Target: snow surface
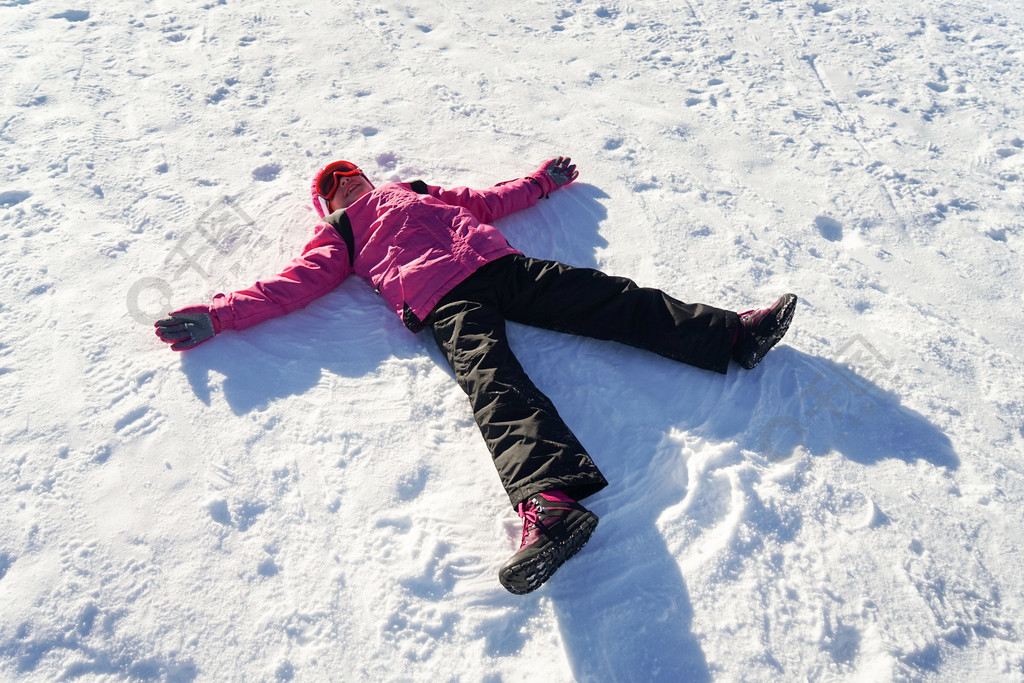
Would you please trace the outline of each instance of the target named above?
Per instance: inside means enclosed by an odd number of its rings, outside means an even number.
[[[615,681],[679,680],[1019,681],[1024,675],[1024,337],[1022,327],[1024,8],[1015,0],[804,2],[382,0],[374,3],[1,0],[0,224],[0,679]],[[571,154],[583,173],[578,184],[498,225],[526,253],[604,269],[689,299],[744,310],[792,290],[802,297],[791,333],[757,370],[716,376],[620,346],[514,327],[519,356],[613,483],[588,503],[603,520],[590,544],[535,595],[510,596],[495,578],[520,533],[462,395],[429,338],[409,335],[364,282],[353,279],[306,309],[177,356],[155,338],[150,324],[160,313],[272,275],[295,255],[316,224],[306,187],[317,165],[340,156],[359,162],[374,178],[484,187],[526,173],[555,154]]]

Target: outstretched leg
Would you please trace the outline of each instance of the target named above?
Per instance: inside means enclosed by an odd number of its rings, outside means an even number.
[[[440,304],[428,319],[435,340],[451,366],[458,382],[469,397],[477,424],[490,451],[500,478],[513,506],[538,493],[554,489],[562,490],[575,499],[581,499],[608,485],[586,451],[559,415],[554,405],[530,380],[508,344],[504,319],[500,313],[485,301],[461,299]]]
[[[702,304],[684,303],[657,289],[640,287],[627,278],[611,276],[593,269],[572,267],[557,262],[515,256],[495,262],[493,277],[503,278],[496,290],[500,295],[499,306],[509,320],[563,332],[625,343],[694,366],[722,373],[726,372],[740,323],[737,313]]]

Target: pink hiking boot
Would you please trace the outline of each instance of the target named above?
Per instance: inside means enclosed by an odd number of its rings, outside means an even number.
[[[561,492],[549,491],[532,496],[518,506],[518,513],[523,519],[523,530],[521,546],[499,571],[499,581],[509,592],[516,594],[526,594],[536,589],[549,579],[562,564],[576,553],[586,544],[598,523],[598,517]]]
[[[764,356],[786,333],[794,314],[797,301],[796,294],[785,294],[768,308],[748,311],[740,314],[740,328],[733,346],[732,356],[744,369],[752,369],[762,360]]]

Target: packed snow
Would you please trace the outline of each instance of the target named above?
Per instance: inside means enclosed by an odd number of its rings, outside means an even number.
[[[1019,681],[1024,675],[1024,258],[1024,8],[1015,0],[804,2],[394,0],[322,2],[0,0],[0,164],[0,679],[555,681]],[[299,252],[317,223],[307,189],[315,168],[337,157],[359,162],[373,179],[484,187],[531,172],[544,160],[565,153],[580,165],[580,181],[497,225],[525,253],[624,275],[682,298],[745,311],[791,290],[802,298],[790,334],[753,372],[707,373],[626,347],[521,327],[511,330],[518,355],[613,484],[586,502],[602,519],[592,541],[537,592],[517,598],[498,585],[497,568],[515,551],[521,526],[499,484],[465,398],[427,334],[410,335],[365,282],[353,278],[305,309],[176,355],[152,334],[159,315],[274,274]]]

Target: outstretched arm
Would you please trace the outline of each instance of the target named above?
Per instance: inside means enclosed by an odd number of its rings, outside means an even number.
[[[479,190],[463,187],[448,189],[427,185],[427,193],[449,204],[461,206],[467,209],[482,222],[491,223],[505,216],[532,206],[540,199],[547,196],[552,192],[573,182],[578,176],[578,171],[569,157],[558,157],[544,162],[536,171],[522,178],[500,183],[486,190]]]
[[[275,277],[260,281],[248,288],[226,294],[217,294],[210,305],[191,306],[177,310],[155,324],[156,334],[175,351],[187,350],[204,342],[226,329],[241,330],[268,319],[302,308],[334,288],[351,272],[346,245],[331,226],[324,225],[319,228],[315,237],[304,249],[301,257],[296,259]]]

